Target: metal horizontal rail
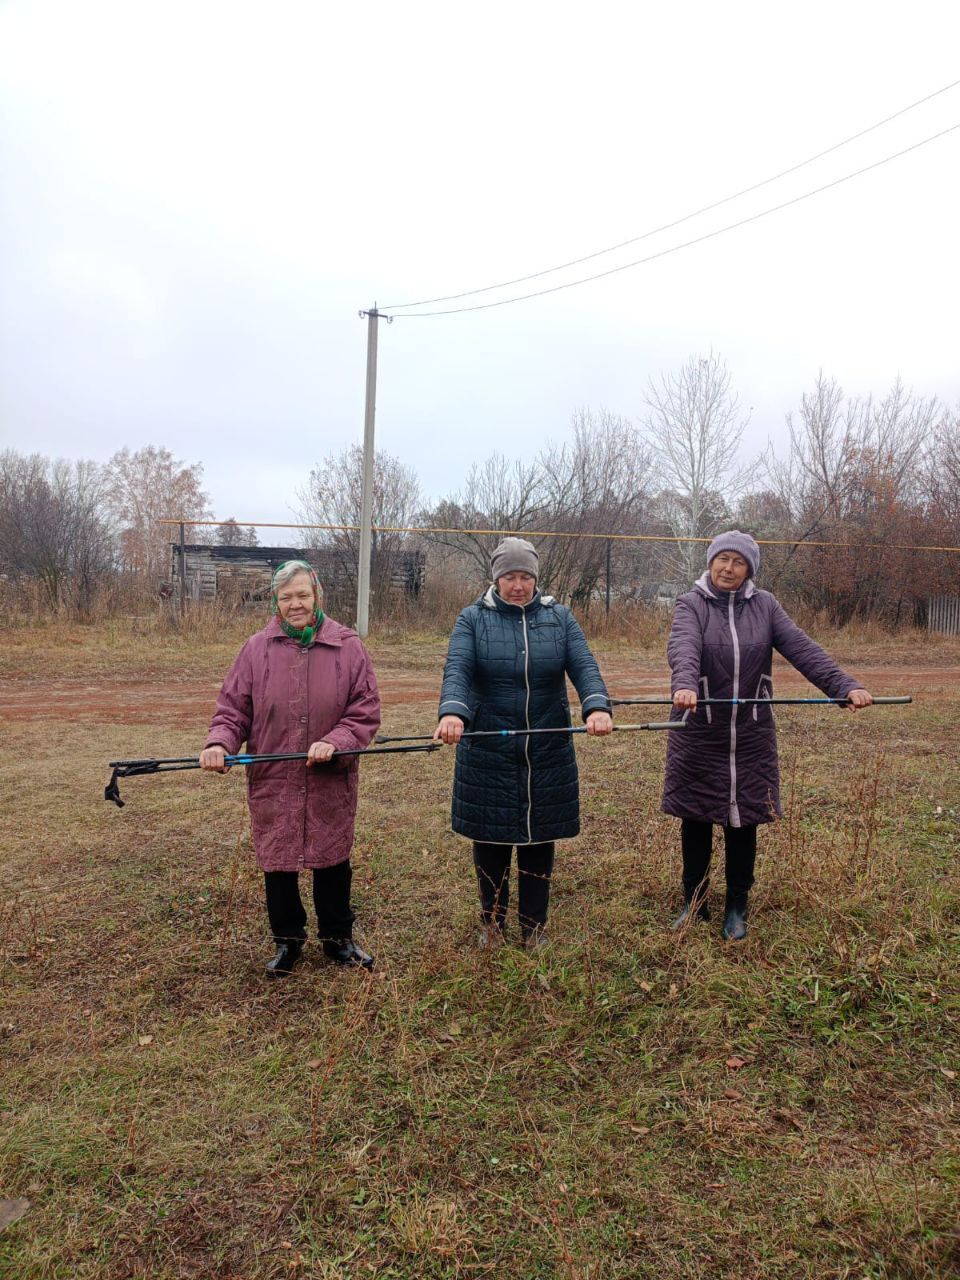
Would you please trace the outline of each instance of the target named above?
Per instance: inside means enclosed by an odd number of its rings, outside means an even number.
[[[450,534],[497,537],[520,536],[531,538],[560,538],[608,541],[710,544],[713,537],[706,537],[565,531],[457,528],[417,526],[388,526],[372,525],[374,532]],[[918,551],[960,554],[960,546],[942,546],[921,544],[871,543],[856,543],[816,540],[771,539],[758,539],[758,544],[764,546],[836,548],[857,551],[869,549]],[[163,518],[156,522],[162,525],[220,526],[227,525],[251,526],[257,528],[311,529],[325,531],[359,531],[359,525],[264,522],[253,520],[231,520],[227,521]]]

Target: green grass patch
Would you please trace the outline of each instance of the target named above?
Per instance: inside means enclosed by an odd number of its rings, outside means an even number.
[[[780,713],[786,820],[762,832],[749,938],[736,948],[719,940],[720,868],[715,876],[714,922],[677,937],[667,927],[678,907],[677,824],[658,813],[663,742],[654,734],[580,743],[584,833],[558,850],[549,950],[479,952],[470,849],[448,831],[452,753],[366,763],[354,863],[358,934],[379,959],[373,976],[335,972],[313,946],[294,978],[271,986],[261,975],[270,947],[238,770],[225,779],[188,773],[126,781],[123,812],[102,801],[106,761],[119,755],[193,754],[206,725],[75,723],[50,716],[5,724],[0,799],[0,1198],[27,1197],[30,1211],[0,1233],[0,1274],[21,1280],[275,1280],[280,1277],[595,1278],[646,1277],[941,1277],[957,1273],[958,893],[958,693],[948,689],[905,710],[846,716],[829,709]],[[186,668],[213,681],[232,655],[232,643],[167,650],[94,631],[57,653],[58,672],[119,681]],[[375,646],[386,690],[393,672],[436,672],[444,646],[439,640]],[[6,650],[6,672],[39,680],[52,654],[36,640]],[[422,705],[390,705],[386,728],[409,733],[430,723]]]

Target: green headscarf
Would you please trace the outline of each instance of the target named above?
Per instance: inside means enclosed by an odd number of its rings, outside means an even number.
[[[277,596],[276,577],[285,568],[296,566],[298,571],[306,572],[309,576],[314,590],[315,599],[319,601],[320,591],[320,583],[315,570],[308,562],[300,560],[292,560],[281,563],[277,568],[271,581],[271,600],[272,610],[285,634],[304,646],[308,646],[321,627],[325,616],[318,602],[313,617],[308,625],[301,629],[295,628],[280,616]]]

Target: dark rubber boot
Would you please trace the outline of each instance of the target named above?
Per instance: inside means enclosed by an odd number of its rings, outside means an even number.
[[[369,971],[374,968],[374,958],[363,950],[351,939],[344,939],[335,941],[328,940],[323,943],[323,948],[325,955],[337,964],[346,967],[359,967]]]
[[[746,894],[728,895],[722,932],[723,939],[738,941],[744,939],[747,933],[748,898]]]
[[[545,926],[536,926],[532,928],[522,927],[521,933],[522,945],[525,950],[533,952],[541,950],[549,946],[549,940]]]
[[[700,921],[710,921],[710,907],[703,895],[699,893],[696,906],[692,897],[685,899],[685,904],[681,913],[673,923],[672,930],[677,931],[685,927],[690,923]]]
[[[278,944],[276,953],[266,966],[266,973],[269,978],[283,978],[289,976],[296,964],[300,961],[302,954],[302,944],[294,941],[286,941]]]

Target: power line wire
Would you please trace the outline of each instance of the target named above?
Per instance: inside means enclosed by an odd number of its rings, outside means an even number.
[[[389,319],[428,318],[490,309],[547,295],[605,278],[664,257],[683,249],[699,244],[783,210],[881,167],[953,132],[960,128],[959,122],[892,154],[828,183],[742,219],[644,257],[592,275],[528,293],[492,302],[425,312],[409,312]]]
[[[813,155],[764,179],[672,221],[603,249],[546,269],[486,286],[449,295],[444,295],[407,303],[385,306],[379,310],[393,312],[443,302],[454,301],[527,282],[595,259],[679,226],[686,222],[760,189],[813,163],[863,137],[922,105],[960,85],[960,80],[956,80],[898,110],[885,118]]]

